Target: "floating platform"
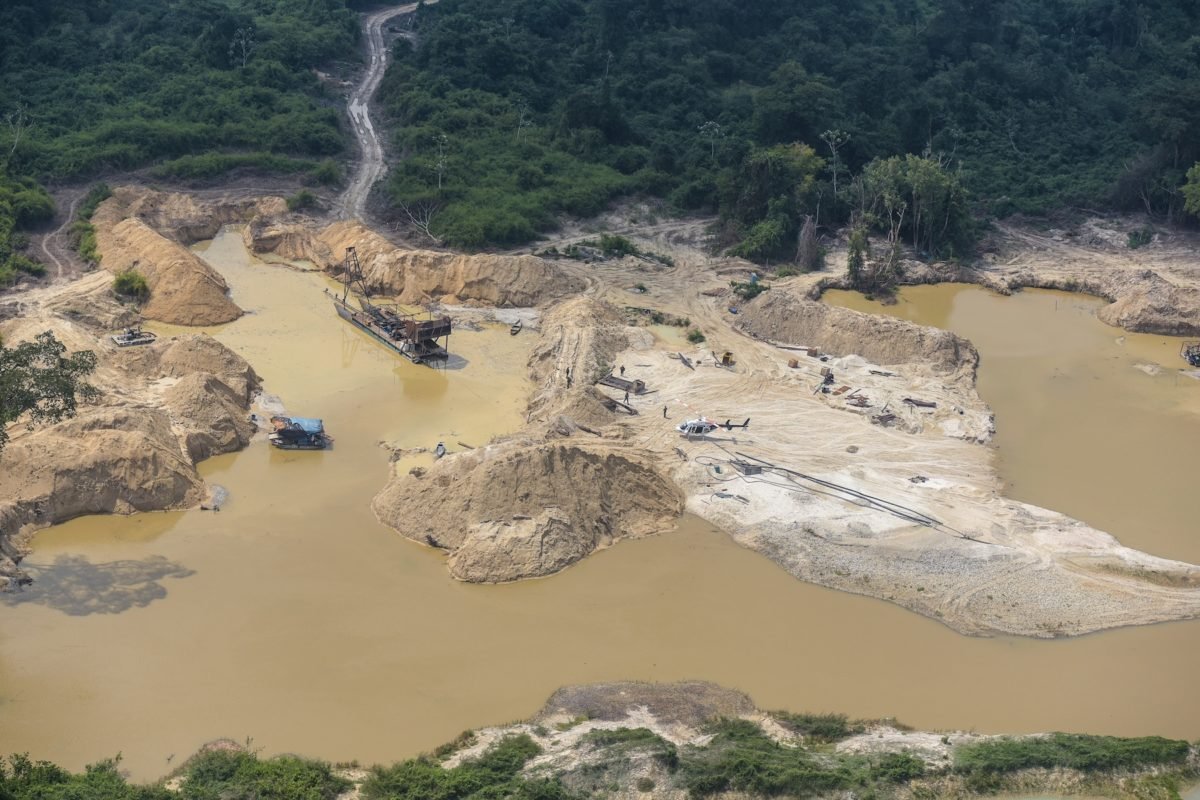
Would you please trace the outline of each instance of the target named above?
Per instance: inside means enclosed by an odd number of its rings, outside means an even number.
[[[112,341],[119,347],[127,347],[145,345],[149,345],[156,341],[157,337],[154,333],[137,328],[129,328],[121,333],[111,336]]]
[[[1188,363],[1194,367],[1200,368],[1200,342],[1186,342],[1181,347],[1180,355]]]
[[[322,450],[328,448],[333,439],[325,433],[322,420],[310,418],[275,416],[270,418],[274,431],[268,435],[268,441],[277,448],[288,450]]]
[[[334,297],[335,308],[340,317],[416,364],[425,364],[431,361],[448,359],[448,349],[437,340],[449,337],[452,328],[450,318],[446,316],[419,321],[414,315],[399,314],[386,308],[369,304],[362,308],[355,308],[344,298]]]

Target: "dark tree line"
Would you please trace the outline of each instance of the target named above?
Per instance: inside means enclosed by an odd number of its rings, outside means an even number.
[[[933,194],[923,171],[903,221],[905,239],[924,252],[958,253],[970,246],[969,216],[1039,213],[1066,205],[1141,210],[1174,222],[1183,214],[1185,171],[1200,158],[1200,17],[1198,5],[1164,0],[951,0],[930,5],[911,0],[446,0],[421,10],[419,45],[400,44],[382,95],[393,118],[402,125],[396,141],[404,157],[389,189],[396,201],[440,209],[432,231],[452,243],[475,246],[523,241],[552,224],[555,214],[588,214],[622,193],[665,196],[677,208],[720,212],[728,240],[750,255],[779,257],[795,251],[802,220],[812,214],[820,224],[843,223],[863,210],[870,165],[898,157],[911,173],[920,157],[943,173]],[[795,153],[806,146],[815,154],[807,165]],[[800,170],[803,185],[781,186]]]

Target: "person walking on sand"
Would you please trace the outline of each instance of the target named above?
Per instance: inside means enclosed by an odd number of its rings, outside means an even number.
[[[624,397],[624,403],[627,404],[629,403],[629,392],[625,390]]]
[[[622,377],[625,373],[625,368],[622,364],[619,368],[619,372]]]
[[[668,414],[668,407],[664,404],[663,411],[663,419],[667,418]]]

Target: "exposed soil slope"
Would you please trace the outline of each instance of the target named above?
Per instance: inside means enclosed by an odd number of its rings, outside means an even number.
[[[256,221],[247,228],[245,236],[248,247],[255,253],[271,253],[293,259],[304,259],[335,275],[340,275],[347,247],[355,247],[363,272],[364,281],[372,292],[393,297],[401,303],[420,304],[436,300],[450,304],[473,302],[494,306],[534,306],[581,291],[585,285],[583,281],[563,272],[554,262],[532,256],[465,255],[400,248],[359,222],[337,222],[318,232],[304,223],[278,222],[268,217]]]
[[[150,297],[140,311],[146,318],[174,324],[200,326],[227,323],[243,313],[228,296],[228,286],[219,274],[187,249],[186,245],[198,240],[213,237],[223,224],[246,221],[255,216],[286,213],[286,205],[278,198],[235,201],[224,203],[203,203],[188,195],[163,193],[135,187],[121,187],[98,208],[92,219],[102,266],[113,275],[133,268],[144,276],[150,289]]]
[[[118,349],[95,322],[120,319],[127,313],[107,293],[98,291],[96,284],[110,279],[100,274],[32,296],[25,315],[0,325],[0,333],[8,343],[26,340],[48,329],[72,351],[90,349],[98,355],[98,367],[90,381],[101,391],[98,402],[81,408],[76,418],[30,430],[19,422],[10,429],[11,440],[0,461],[0,589],[20,575],[15,566],[35,529],[85,514],[122,513],[194,506],[205,497],[206,490],[194,464],[210,456],[239,449],[248,443],[255,429],[247,417],[251,397],[259,380],[247,362],[206,335],[179,336],[139,348]]]
[[[450,550],[449,569],[456,578],[473,582],[501,582],[552,574],[619,539],[643,536],[670,529],[682,510],[682,496],[649,458],[632,450],[582,442],[523,443],[509,442],[441,458],[428,472],[416,471],[394,478],[373,503],[379,517],[407,537]]]
[[[978,353],[970,342],[950,332],[887,317],[862,313],[813,301],[786,290],[765,292],[740,310],[735,327],[758,338],[774,339],[788,344],[814,346],[822,352],[838,355],[859,355],[878,365],[924,364],[940,375],[973,382],[979,359]]]

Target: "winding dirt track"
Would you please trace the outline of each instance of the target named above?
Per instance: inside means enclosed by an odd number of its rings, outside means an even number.
[[[360,153],[360,158],[351,181],[338,203],[338,216],[344,219],[361,219],[365,217],[367,200],[372,187],[386,172],[383,149],[370,117],[370,101],[382,81],[387,65],[387,53],[382,30],[384,24],[395,17],[416,12],[417,3],[410,3],[375,12],[364,17],[363,29],[367,46],[367,69],[348,101],[347,111]],[[427,4],[437,0],[426,0]]]

